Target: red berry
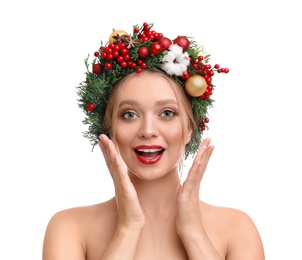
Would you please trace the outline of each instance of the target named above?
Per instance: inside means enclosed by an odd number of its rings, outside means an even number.
[[[204,122],[207,123],[209,122],[209,118],[204,118]]]
[[[117,58],[119,56],[119,52],[118,51],[114,51],[113,54],[112,54],[114,58]]]
[[[129,61],[131,58],[129,54],[127,54],[123,56],[123,58],[125,61]]]
[[[108,47],[105,49],[105,51],[107,54],[111,54],[113,51],[113,49]]]
[[[98,64],[94,64],[93,67],[93,73],[98,74],[96,75],[100,75],[101,74],[103,69],[101,64],[97,63]]]
[[[91,112],[93,112],[95,109],[95,105],[93,103],[89,102],[86,104],[86,109]]]
[[[189,72],[186,70],[187,71],[183,72],[182,76],[180,77],[185,80],[189,78],[190,76]]]
[[[127,66],[127,62],[123,61],[120,63],[120,65],[122,68],[126,68]]]
[[[126,48],[121,48],[120,51],[121,55],[125,55],[129,53],[129,50],[125,47]]]
[[[203,56],[199,55],[201,56],[198,56],[198,61],[202,61],[203,60]]]
[[[190,45],[190,42],[186,36],[178,36],[173,42],[179,46],[182,47],[183,51],[187,51],[185,50],[189,49]]]
[[[116,43],[113,47],[113,48],[115,51],[119,51],[120,50],[120,46],[117,44]]]
[[[125,61],[124,60],[123,56],[118,56],[117,59],[117,61],[121,63],[121,62]]]
[[[112,64],[109,62],[108,61],[105,65],[105,67],[108,71],[109,70],[112,68]]]
[[[109,53],[107,55],[107,60],[113,60],[114,57],[113,54]]]
[[[101,57],[104,59],[108,58],[107,57],[107,53],[106,52],[102,52]]]
[[[207,129],[206,128],[205,125],[201,123],[200,125],[200,129],[203,131]]]

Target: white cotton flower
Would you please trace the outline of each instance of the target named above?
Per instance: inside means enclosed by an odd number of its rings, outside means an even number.
[[[174,72],[175,68],[174,70],[174,65],[173,61],[171,64],[170,62],[168,63],[169,62],[165,63],[162,65],[162,69],[169,75],[171,75],[171,76],[175,74]]]
[[[166,53],[163,58],[162,61],[165,62],[175,62],[173,61],[177,58],[176,57],[174,53],[170,51],[166,51],[165,53]]]
[[[180,56],[183,52],[182,46],[181,48],[179,45],[175,44],[171,44],[169,48],[170,51],[174,53],[176,57]]]
[[[179,63],[175,63],[175,73],[173,73],[177,76],[181,76],[187,69],[187,66],[184,64]]]
[[[176,61],[181,64],[185,64],[184,65],[188,66],[190,62],[188,53],[186,52],[182,54],[176,58]]]
[[[187,66],[188,66],[190,62],[188,53],[186,52],[183,53],[183,49],[179,46],[176,44],[171,44],[169,48],[169,51],[165,51],[164,56],[162,60],[163,62],[162,69],[168,74],[172,76],[173,75],[180,76],[187,70]]]

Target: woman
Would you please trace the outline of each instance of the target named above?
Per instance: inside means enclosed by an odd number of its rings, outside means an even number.
[[[92,138],[100,131],[98,144],[101,149],[115,186],[115,197],[105,202],[95,205],[64,210],[55,214],[49,222],[45,235],[43,250],[43,260],[71,259],[75,260],[133,259],[193,259],[264,260],[264,253],[262,243],[256,227],[248,215],[241,211],[235,209],[219,207],[207,204],[199,199],[199,186],[214,148],[208,138],[201,142],[200,137],[206,122],[206,109],[211,103],[210,98],[205,96],[206,88],[215,86],[206,77],[205,71],[214,71],[209,67],[201,69],[204,73],[195,73],[198,67],[194,65],[194,53],[182,42],[175,46],[178,41],[174,40],[170,45],[157,53],[153,48],[152,55],[145,57],[145,62],[150,65],[138,71],[136,66],[125,67],[123,73],[117,65],[102,53],[111,53],[105,48],[101,47],[93,64],[93,71],[87,73],[87,81],[79,88],[80,106],[85,109],[87,117],[85,123],[90,124],[86,136]],[[188,52],[189,64],[179,58],[177,62],[188,64],[179,72],[175,72],[178,68],[165,67],[169,61],[165,61],[174,47],[182,47],[178,57]],[[143,32],[150,31],[150,27],[146,22],[141,30],[133,29],[136,37],[125,34],[114,34],[112,48],[119,46],[127,41],[141,39]],[[189,154],[196,154],[186,180],[182,184],[180,180],[183,161]],[[160,42],[158,38],[146,39],[129,48],[138,54],[141,46],[152,50],[153,44]],[[193,75],[202,76],[206,83],[195,79],[194,84],[186,84]],[[205,66],[206,62],[200,57],[198,65]],[[113,68],[105,67],[109,59]],[[100,64],[99,71],[95,68],[94,64]],[[131,61],[136,56],[130,52]],[[183,76],[188,71],[189,77]],[[156,60],[156,55],[162,55]],[[134,67],[138,72],[132,72]]]

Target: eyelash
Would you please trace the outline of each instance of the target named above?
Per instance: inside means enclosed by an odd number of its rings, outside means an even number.
[[[160,115],[166,114],[162,117],[167,118],[171,118],[175,116],[177,114],[172,110],[166,109],[168,110],[164,110]],[[169,113],[168,117],[167,114],[167,113]]]
[[[163,119],[168,119],[173,118],[176,114],[177,113],[172,110],[168,109],[165,110],[160,113],[160,117],[165,118]],[[129,120],[135,119],[137,116],[138,115],[134,112],[130,111],[126,111],[122,113],[121,116],[122,119]],[[133,117],[129,117],[129,115],[131,116]]]
[[[128,118],[130,117],[126,117],[131,114],[133,116],[137,116],[134,112],[130,111],[125,111],[127,112],[123,112],[121,115],[122,119],[130,120],[134,118],[135,117]]]

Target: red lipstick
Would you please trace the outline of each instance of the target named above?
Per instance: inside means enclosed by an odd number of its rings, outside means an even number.
[[[134,148],[136,154],[139,161],[145,164],[153,164],[157,162],[162,158],[164,150],[164,148],[160,146],[156,145],[141,145]]]

